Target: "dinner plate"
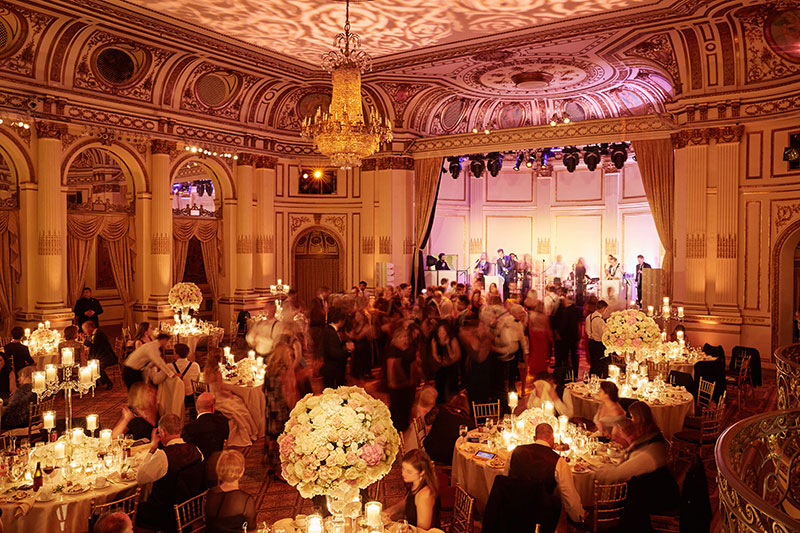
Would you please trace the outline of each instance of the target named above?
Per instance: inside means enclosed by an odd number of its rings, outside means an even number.
[[[77,485],[73,485],[64,489],[63,492],[64,494],[71,495],[81,494],[88,491],[91,487],[84,485],[81,484]]]
[[[505,462],[502,458],[495,457],[489,461],[489,466],[493,468],[502,468],[505,466]]]
[[[37,494],[36,498],[35,498],[37,502],[46,503],[44,502],[49,502],[54,500],[56,496],[53,492],[47,493],[41,492]]]

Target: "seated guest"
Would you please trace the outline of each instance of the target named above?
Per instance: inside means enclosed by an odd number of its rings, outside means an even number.
[[[2,414],[2,429],[10,429],[27,427],[29,422],[29,406],[36,402],[36,395],[32,390],[32,380],[33,366],[26,366],[17,372],[18,386],[10,398]]]
[[[625,411],[619,403],[618,388],[613,382],[607,381],[602,381],[598,393],[598,399],[602,402],[594,417],[593,421],[597,429],[597,434],[610,439],[614,425],[622,420],[626,418]]]
[[[195,362],[188,360],[188,356],[190,351],[189,347],[185,344],[180,343],[174,345],[174,352],[179,358],[171,364],[177,376],[180,376],[184,383],[185,397],[185,405],[189,406],[193,405],[194,401],[192,381],[198,381],[201,374],[200,366]]]
[[[4,352],[0,350],[0,398],[6,403],[16,388],[16,374],[14,373],[13,362],[13,358],[8,355]]]
[[[11,331],[12,340],[4,346],[5,356],[13,359],[13,369],[18,372],[23,368],[27,366],[36,366],[27,346],[21,343],[24,335],[24,331],[22,327],[16,326]]]
[[[158,419],[156,393],[155,388],[143,382],[133,383],[128,392],[128,404],[122,408],[122,416],[112,430],[112,438],[128,434],[132,435],[135,440],[150,438]]]
[[[401,474],[404,482],[411,485],[405,499],[400,501],[386,511],[390,517],[396,519],[404,518],[411,525],[425,530],[440,527],[440,500],[438,492],[438,479],[432,462],[425,452],[417,448],[406,453],[402,460]]]
[[[137,512],[136,527],[175,532],[175,520],[174,505],[185,501],[203,491],[205,487],[202,452],[194,445],[186,443],[180,438],[181,424],[178,415],[168,414],[161,418],[157,429],[153,429],[150,447],[137,472],[137,483],[142,486],[152,482],[152,488],[148,500],[140,503]]]
[[[74,325],[70,325],[65,328],[63,334],[64,340],[58,344],[58,353],[61,353],[62,348],[72,348],[74,351],[74,360],[79,361],[85,365],[87,360],[86,355],[86,348],[77,338],[79,332],[78,327]]]
[[[552,521],[553,526],[558,523],[562,503],[569,517],[575,522],[581,522],[586,514],[582,506],[580,497],[576,490],[571,469],[562,457],[552,449],[554,445],[554,436],[552,427],[545,422],[536,426],[535,431],[535,440],[533,444],[519,446],[515,448],[507,465],[509,477],[524,480],[544,487],[545,494],[551,495],[553,512]]]
[[[447,404],[440,404],[433,408],[426,416],[426,422],[430,421],[431,426],[424,443],[425,450],[433,461],[449,465],[452,464],[453,451],[458,438],[460,426],[464,425],[469,429],[475,429],[474,419],[470,414],[468,401],[465,395],[462,393],[454,396]]]
[[[138,348],[143,345],[154,340],[153,336],[153,332],[150,322],[144,321],[140,323],[134,336],[131,340],[132,348],[134,349]]]
[[[546,371],[542,371],[536,374],[533,388],[528,398],[527,405],[528,408],[544,408],[546,402],[551,401],[554,406],[557,415],[562,415],[571,416],[571,411],[558,396],[556,389],[556,381],[554,376]]]
[[[155,340],[143,344],[132,352],[125,361],[122,370],[122,378],[129,389],[134,383],[143,381],[145,368],[149,365],[154,365],[169,377],[174,376],[174,371],[167,365],[162,356],[170,337],[167,333],[159,333]]]
[[[133,526],[130,518],[126,513],[119,511],[107,512],[100,516],[93,528],[93,533],[133,533]]]
[[[95,359],[99,361],[99,371],[100,375],[99,384],[107,386],[107,390],[111,389],[113,385],[106,372],[106,368],[120,363],[106,334],[100,330],[94,320],[86,320],[81,327],[86,337],[84,345],[89,348],[88,359]]]
[[[236,318],[237,326],[237,334],[240,336],[245,336],[248,330],[248,326],[247,322],[251,317],[251,313],[246,310],[241,310],[237,315],[237,320]]]
[[[185,442],[196,445],[200,450],[205,458],[210,458],[213,453],[221,451],[229,434],[228,418],[216,411],[215,398],[212,393],[207,392],[198,396],[196,408],[198,417],[193,421],[186,424],[183,429],[181,435]]]
[[[632,443],[627,447],[625,459],[618,465],[604,467],[597,471],[596,478],[605,482],[615,483],[629,480],[633,477],[652,472],[666,465],[667,459],[667,446],[664,438],[654,421],[649,406],[644,402],[636,401],[629,408],[633,420],[628,430],[632,432],[624,437]]]
[[[229,421],[230,432],[228,438],[228,446],[250,446],[258,437],[259,429],[244,401],[238,396],[227,389],[223,381],[219,366],[221,351],[211,352],[207,358],[203,372],[203,379],[209,386],[210,392],[214,395],[216,410],[223,414]]]
[[[220,455],[216,467],[216,473],[219,481],[219,485],[210,489],[207,496],[205,512],[206,518],[206,532],[211,533],[239,533],[244,529],[244,525],[256,527],[256,514],[254,500],[249,494],[239,489],[239,481],[245,470],[245,459],[241,452],[234,450],[225,450]]]

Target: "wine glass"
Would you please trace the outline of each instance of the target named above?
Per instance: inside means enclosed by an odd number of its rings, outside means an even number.
[[[491,433],[491,432],[494,427],[494,419],[490,417],[487,417],[485,421],[485,426],[487,430]]]
[[[460,425],[459,428],[459,434],[461,438],[466,438],[468,431],[468,427],[465,425]]]
[[[398,523],[397,532],[398,533],[410,533],[410,529],[409,524],[407,520],[403,519]]]

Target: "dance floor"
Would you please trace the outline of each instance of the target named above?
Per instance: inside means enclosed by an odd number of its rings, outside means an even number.
[[[252,447],[240,450],[246,455],[247,467],[240,487],[255,497],[259,524],[264,521],[270,524],[279,519],[312,512],[311,502],[300,497],[296,490],[282,481],[268,475],[265,467],[262,463],[264,439],[260,439]],[[111,427],[117,420],[127,397],[124,385],[117,383],[112,391],[98,390],[94,398],[90,395],[74,399],[74,417],[81,417],[91,413],[98,413],[103,427]],[[776,409],[775,370],[764,370],[763,384],[744,400],[742,406],[738,406],[735,389],[729,392],[729,406],[725,426],[748,416]],[[403,497],[405,488],[400,475],[400,466],[398,461],[384,482],[380,495],[384,505],[390,505]],[[713,462],[706,468],[714,518],[711,531],[721,531],[715,468]],[[357,383],[376,396],[388,401],[388,397],[376,391],[377,381]],[[58,415],[63,417],[63,396],[57,402]],[[448,518],[449,511],[443,510],[442,517],[445,522]],[[563,516],[559,531],[566,531]],[[314,383],[315,390],[322,385]],[[476,524],[476,533],[481,528]]]

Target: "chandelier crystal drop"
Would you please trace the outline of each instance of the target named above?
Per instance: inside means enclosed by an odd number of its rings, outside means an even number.
[[[361,160],[377,152],[382,142],[392,141],[392,129],[390,119],[384,119],[373,108],[365,121],[362,105],[361,92],[361,73],[371,70],[371,57],[360,48],[360,35],[350,32],[349,11],[349,0],[346,5],[346,21],[343,32],[335,38],[334,44],[338,49],[323,55],[322,67],[331,74],[333,88],[331,102],[327,111],[318,108],[314,117],[306,117],[303,122],[301,132],[302,136],[313,140],[315,148],[330,159],[332,165],[344,169],[360,166]]]

